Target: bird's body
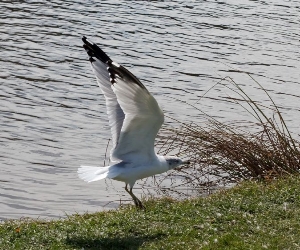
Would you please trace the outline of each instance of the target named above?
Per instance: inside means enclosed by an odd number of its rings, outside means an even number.
[[[81,178],[88,182],[96,181],[104,178],[108,178],[127,183],[131,186],[133,186],[136,180],[142,179],[151,176],[158,174],[163,173],[169,170],[168,164],[164,156],[157,155],[152,161],[148,162],[126,162],[122,161],[107,167],[101,167],[83,166],[79,169],[79,173]]]
[[[132,197],[136,206],[140,208],[144,208],[141,202],[132,192],[133,186],[137,180],[165,172],[185,163],[180,158],[169,156],[162,156],[155,154],[154,145],[155,138],[164,120],[164,115],[157,102],[142,83],[131,73],[125,68],[114,62],[95,44],[89,42],[83,36],[84,47],[90,57],[90,61],[100,87],[105,97],[108,117],[112,135],[113,145],[110,156],[112,165],[103,167],[81,166],[78,170],[78,174],[80,178],[88,182],[96,181],[101,179],[108,178],[126,183],[125,189]],[[130,189],[126,188],[129,184]]]

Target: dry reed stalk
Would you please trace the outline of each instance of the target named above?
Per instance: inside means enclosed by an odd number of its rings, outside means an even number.
[[[179,156],[183,156],[189,159],[192,163],[191,167],[179,169],[154,180],[159,192],[167,194],[187,195],[179,190],[191,188],[197,190],[209,189],[213,187],[226,185],[250,178],[267,179],[289,174],[299,173],[300,167],[300,155],[299,142],[293,138],[278,108],[268,93],[253,77],[249,75],[251,78],[268,97],[272,104],[274,113],[270,119],[265,112],[265,107],[261,105],[249,97],[241,87],[228,76],[218,83],[230,89],[239,95],[240,100],[235,99],[236,104],[241,106],[252,116],[256,119],[256,130],[260,132],[249,132],[246,127],[240,128],[220,122],[203,112],[193,105],[186,103],[205,115],[206,119],[206,125],[201,125],[184,123],[177,121],[180,125],[178,129],[165,128],[161,130],[157,145],[160,149],[160,154],[168,154],[172,152]],[[161,184],[167,179],[171,180],[171,186],[165,187]]]

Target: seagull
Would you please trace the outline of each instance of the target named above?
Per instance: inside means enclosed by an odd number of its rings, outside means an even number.
[[[141,201],[134,195],[132,190],[134,185],[137,180],[163,173],[189,162],[173,156],[164,156],[156,154],[154,148],[155,138],[164,121],[164,116],[163,112],[155,99],[141,82],[129,71],[124,67],[117,63],[111,60],[109,56],[94,43],[89,42],[85,36],[82,37],[83,46],[87,53],[94,73],[106,100],[106,106],[112,137],[113,146],[110,152],[110,157],[111,161],[110,166],[99,167],[89,166],[81,166],[77,172],[79,177],[87,182],[91,182],[106,178],[124,182],[126,191],[132,198],[135,204],[138,209],[146,209]]]

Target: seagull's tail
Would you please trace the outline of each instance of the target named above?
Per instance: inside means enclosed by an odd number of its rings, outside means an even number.
[[[81,166],[78,170],[77,172],[79,177],[80,178],[87,182],[91,182],[106,178],[107,176],[108,178],[109,170],[110,166],[103,167],[85,166]]]

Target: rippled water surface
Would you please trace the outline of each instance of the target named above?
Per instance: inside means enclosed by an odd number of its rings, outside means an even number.
[[[300,57],[299,16],[300,4],[297,0],[245,1],[100,1],[58,0],[52,1],[30,0],[16,1],[1,0],[0,5],[0,116],[0,218],[39,217],[59,217],[76,212],[95,211],[116,206],[119,199],[129,199],[123,191],[123,183],[101,181],[87,184],[77,178],[76,169],[82,164],[103,165],[106,145],[110,136],[103,97],[92,74],[86,54],[82,47],[81,38],[84,34],[103,48],[116,61],[129,68],[149,89],[155,96],[167,115],[182,120],[201,122],[201,115],[173,98],[194,103],[211,87],[223,77],[230,76],[243,85],[246,91],[262,103],[268,99],[246,75],[233,72],[238,69],[252,74],[269,92],[284,113],[288,125],[295,135],[299,135]],[[227,90],[218,86],[211,91],[197,105],[209,114],[228,121],[243,119],[244,113],[226,101]]]

